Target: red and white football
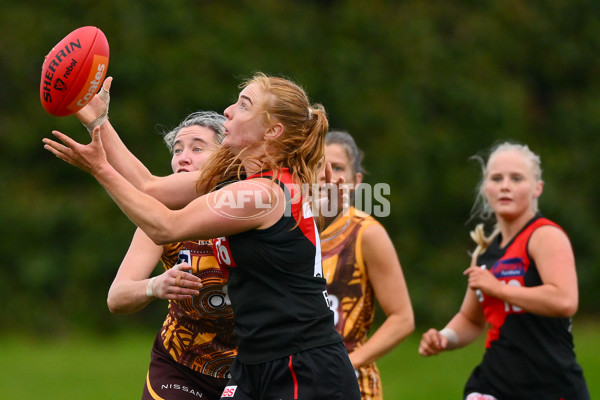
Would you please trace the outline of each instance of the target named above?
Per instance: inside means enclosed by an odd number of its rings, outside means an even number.
[[[52,115],[61,117],[71,115],[83,108],[100,88],[106,75],[109,58],[109,45],[105,35],[99,28],[92,26],[85,26],[71,32],[50,50],[45,59],[42,66],[40,89],[40,96],[42,104],[45,110]]]

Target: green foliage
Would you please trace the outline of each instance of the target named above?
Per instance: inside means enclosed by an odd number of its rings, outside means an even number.
[[[590,1],[524,3],[519,1],[441,2],[411,1],[268,1],[250,2],[164,0],[99,2],[27,0],[3,3],[0,18],[0,74],[3,78],[0,93],[1,219],[0,229],[3,278],[0,285],[6,297],[3,329],[26,328],[61,334],[77,326],[110,331],[131,323],[154,328],[161,317],[149,318],[150,312],[125,319],[111,316],[104,305],[107,291],[126,249],[134,228],[92,178],[58,160],[42,149],[41,140],[55,128],[87,141],[87,134],[74,117],[58,118],[45,114],[40,104],[38,92],[42,56],[67,33],[82,25],[97,25],[105,32],[111,47],[109,73],[114,79],[110,116],[127,145],[157,175],[169,174],[168,154],[156,132],[161,126],[172,127],[190,112],[199,109],[223,111],[236,97],[240,80],[258,71],[290,77],[304,86],[313,100],[327,107],[332,128],[349,130],[366,153],[367,181],[390,183],[391,215],[382,220],[398,248],[419,324],[441,325],[457,311],[466,285],[461,273],[468,263],[470,213],[479,167],[469,157],[506,138],[528,143],[542,158],[546,183],[541,210],[566,228],[575,247],[580,283],[580,314],[597,314],[595,289],[600,281],[600,271],[595,266],[600,250],[594,243],[600,232],[600,193],[596,188],[596,172],[600,166],[600,104],[599,91],[600,5]]]

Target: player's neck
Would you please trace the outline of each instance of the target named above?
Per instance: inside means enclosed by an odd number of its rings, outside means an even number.
[[[501,242],[501,247],[505,247],[523,228],[534,216],[536,214],[532,211],[524,213],[513,219],[497,218],[498,226],[499,227],[502,239]]]

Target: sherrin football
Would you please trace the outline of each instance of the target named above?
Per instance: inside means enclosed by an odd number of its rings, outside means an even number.
[[[99,28],[92,26],[85,26],[72,31],[50,50],[45,59],[42,66],[40,89],[40,96],[42,104],[45,110],[52,115],[61,117],[71,115],[83,108],[100,88],[106,75],[109,58],[109,45],[105,35]]]

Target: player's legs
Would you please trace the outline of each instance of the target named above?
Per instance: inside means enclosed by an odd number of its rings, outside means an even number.
[[[463,396],[464,400],[495,400],[498,398],[491,393],[495,393],[481,372],[481,367],[477,366],[474,370],[465,385]]]
[[[357,378],[349,359],[344,343],[340,342],[335,344],[321,347],[301,352],[292,356],[292,365],[297,375],[299,399],[353,400],[361,400],[360,392]]]
[[[157,400],[161,399],[178,400],[191,400],[195,399],[210,400],[218,400],[228,379],[221,379],[202,374],[186,367],[176,362],[166,351],[160,342],[157,337],[151,353],[151,360],[142,395],[142,400]]]
[[[383,400],[382,391],[382,385],[379,372],[374,362],[358,369],[357,374],[358,381],[361,393],[361,400]]]
[[[231,368],[232,377],[221,397],[222,400],[282,399],[287,400],[360,400],[360,393],[355,373],[348,358],[346,349],[341,342],[335,344],[307,350],[282,358],[256,365],[248,365],[235,360]]]

